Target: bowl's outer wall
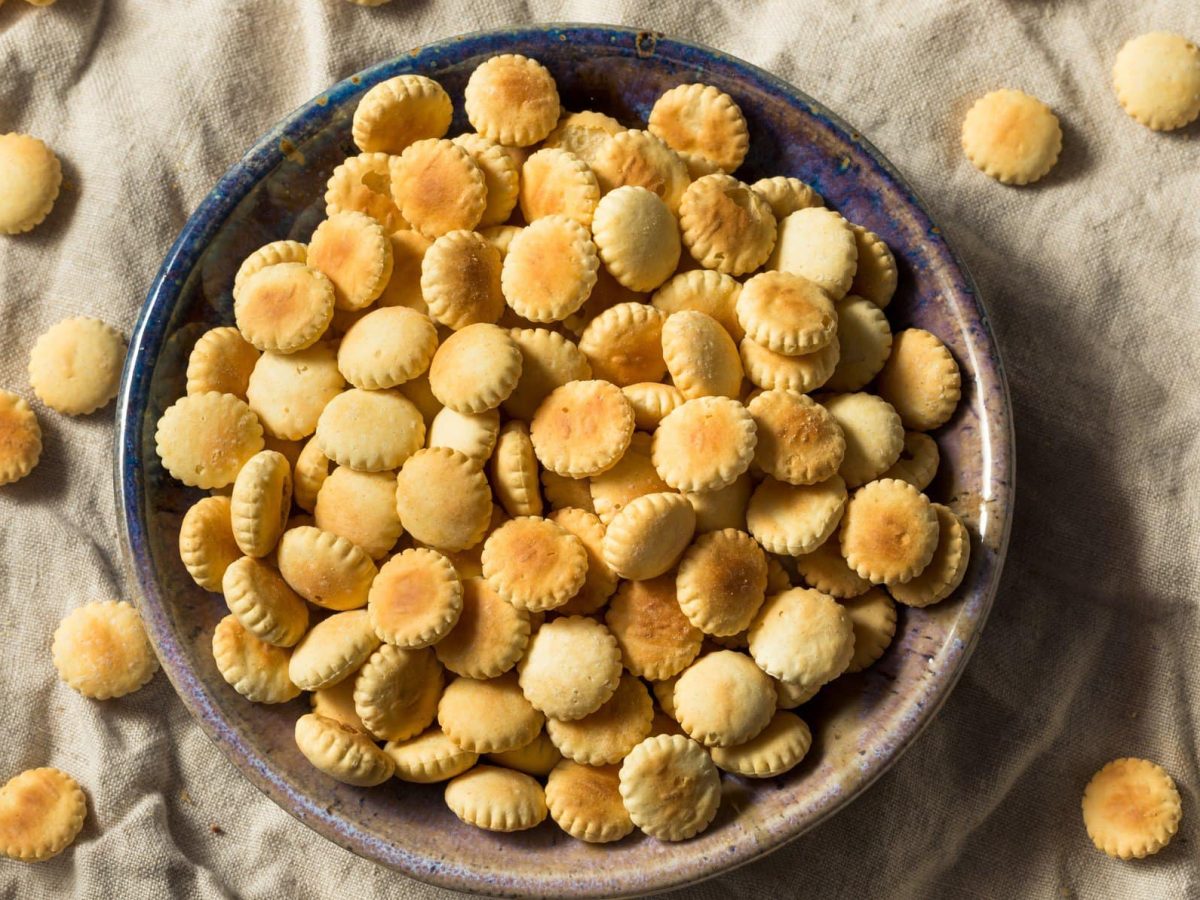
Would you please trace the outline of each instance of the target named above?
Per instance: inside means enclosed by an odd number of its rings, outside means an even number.
[[[1013,468],[1012,430],[1004,376],[984,311],[964,270],[911,191],[860,136],[818,104],[759,69],[714,51],[647,33],[591,26],[563,26],[472,35],[413,50],[337,85],[292,115],[234,166],[186,224],[150,291],[133,339],[120,399],[117,480],[127,556],[141,586],[140,608],[165,669],[183,700],[241,771],[289,812],[344,847],[433,884],[493,894],[604,896],[648,893],[707,877],[765,854],[832,814],[881,774],[930,719],[952,688],[979,633],[994,595],[1010,522]],[[644,122],[656,97],[675,84],[703,80],[731,94],[747,115],[752,149],[738,175],[747,181],[774,174],[794,175],[813,185],[834,208],[884,237],[898,259],[901,286],[887,313],[895,330],[917,324],[945,340],[963,371],[964,395],[956,417],[937,434],[943,465],[930,493],[964,517],[974,534],[970,569],[956,598],[927,610],[901,610],[897,639],[882,660],[864,673],[839,679],[800,711],[816,735],[812,751],[798,769],[771,781],[724,777],[724,801],[713,827],[688,843],[665,844],[636,835],[602,849],[571,840],[549,822],[529,832],[499,836],[462,824],[444,806],[441,787],[393,783],[368,791],[336,783],[315,771],[298,752],[292,737],[295,719],[308,708],[303,699],[275,708],[247,703],[223,682],[213,663],[210,640],[215,624],[227,612],[220,596],[195,587],[178,559],[177,534],[182,514],[201,494],[166,477],[155,452],[154,427],[163,410],[183,393],[187,356],[196,338],[209,327],[232,322],[231,283],[239,262],[261,244],[284,237],[305,241],[324,214],[324,181],[343,157],[355,153],[349,125],[356,101],[371,85],[397,74],[416,71],[439,79],[456,103],[452,133],[470,129],[462,112],[462,88],[480,60],[500,52],[521,52],[539,59],[552,69],[567,109],[601,109],[628,123]]]

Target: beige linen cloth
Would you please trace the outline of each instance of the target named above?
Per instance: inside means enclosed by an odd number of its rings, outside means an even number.
[[[1120,43],[1144,30],[1167,29],[1200,38],[1200,6],[1193,0],[831,0],[603,2],[599,0],[401,0],[370,10],[339,0],[63,0],[43,10],[10,0],[0,10],[0,131],[26,131],[44,138],[64,160],[65,190],[48,222],[29,235],[0,240],[0,384],[32,398],[24,365],[35,336],[65,315],[97,315],[129,332],[159,262],[186,219],[221,174],[274,122],[336,80],[412,46],[461,32],[536,21],[612,22],[659,30],[712,45],[765,67],[823,101],[867,134],[915,186],[979,281],[1004,353],[1014,401],[1019,450],[1017,511],[1005,577],[984,637],[945,710],[891,771],[835,819],[763,861],[692,889],[693,897],[1200,897],[1200,251],[1200,123],[1175,134],[1157,135],[1127,119],[1112,96],[1109,72]],[[46,450],[33,476],[0,492],[0,781],[29,766],[54,765],[73,773],[88,792],[90,817],[75,846],[48,864],[0,863],[0,897],[203,898],[449,897],[330,845],[259,794],[202,734],[161,674],[137,695],[103,704],[82,699],[58,681],[49,658],[50,635],[64,612],[89,600],[128,596],[133,589],[119,558],[112,486],[112,408],[78,420],[39,407]],[[1105,761],[1124,754],[1154,758],[1177,779],[1185,809],[1181,832],[1165,853],[1141,863],[1112,861],[1092,849],[1080,822],[1079,799],[1086,781]],[[959,122],[974,97],[1001,85],[1029,90],[1056,109],[1066,134],[1062,160],[1042,185],[1023,189],[1001,187],[971,168],[958,147]]]

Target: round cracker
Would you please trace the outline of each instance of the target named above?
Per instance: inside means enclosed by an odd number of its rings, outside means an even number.
[[[394,763],[368,736],[339,722],[310,712],[300,718],[295,725],[295,740],[300,751],[314,767],[338,781],[356,786],[367,787],[378,785],[389,779],[394,772]]]
[[[700,744],[681,735],[659,735],[646,738],[625,758],[620,770],[620,792],[632,820],[643,832],[663,841],[685,840],[706,829],[715,816],[721,800],[720,777],[709,755]]]
[[[629,445],[634,430],[633,411],[628,401],[618,388],[605,380],[572,381],[554,389],[541,403],[532,420],[530,434],[537,458],[546,469],[561,475],[578,478],[600,474],[615,465]]]
[[[435,646],[435,651],[441,663],[449,670],[460,676],[483,679],[496,677],[511,669],[523,655],[531,634],[530,614],[508,603],[481,577],[462,578],[462,607],[454,626]]]
[[[491,492],[486,477],[477,463],[460,452],[446,448],[430,448],[418,451],[406,461],[397,476],[397,511],[403,526],[414,538],[438,550],[449,551],[463,550],[475,545],[483,538],[492,514]],[[454,498],[455,503],[447,503],[447,498]]]
[[[492,587],[506,600],[519,608],[537,612],[561,606],[583,586],[587,572],[587,554],[578,538],[550,520],[535,516],[524,516],[507,521],[489,535],[485,542],[481,559],[484,576]]]
[[[776,710],[775,688],[770,677],[745,654],[731,650],[719,650],[702,656],[681,673],[674,686],[673,695],[674,717],[688,735],[706,746],[734,746],[751,740],[767,726]]]
[[[767,586],[767,559],[760,546],[751,536],[734,528],[707,533],[697,538],[684,554],[680,562],[676,578],[678,602],[685,616],[704,633],[724,636],[734,635],[748,628],[765,598]]]
[[[591,843],[607,843],[619,840],[631,832],[634,826],[620,794],[619,768],[615,765],[603,766],[582,765],[571,760],[563,760],[550,772],[545,789],[546,800],[550,815],[559,827],[576,839]]]
[[[656,100],[648,118],[648,129],[678,153],[696,155],[730,173],[738,168],[749,149],[749,135],[745,119],[739,107],[730,96],[711,85],[692,83],[679,85],[667,91]]]
[[[628,185],[619,187],[602,197],[596,209],[592,223],[593,239],[607,271],[622,285],[634,291],[649,291],[656,288],[672,275],[679,261],[681,243],[678,225],[670,208],[656,193],[643,187]]]
[[[532,637],[518,666],[520,687],[529,702],[549,718],[565,721],[578,720],[596,711],[612,696],[618,685],[622,671],[621,654],[616,640],[604,625],[591,618],[580,616],[556,618],[540,627]]]
[[[182,397],[164,412],[157,425],[155,436],[156,450],[167,471],[186,485],[203,488],[220,488],[232,483],[241,467],[263,447],[263,429],[258,419],[245,402],[232,395],[211,392]],[[33,441],[20,436],[5,441],[5,446],[33,446]],[[11,408],[20,411],[20,406],[14,403]],[[40,431],[36,445],[40,452]],[[25,472],[33,467],[28,463]]]
[[[96,411],[116,396],[126,353],[126,343],[120,332],[100,320],[86,317],[77,317],[61,320],[38,338],[30,354],[28,369],[30,384],[38,398],[50,408],[68,415],[83,415]]]
[[[475,228],[487,207],[487,188],[484,175],[467,151],[458,145],[443,139],[424,139],[410,144],[391,162],[392,194],[406,221],[427,238],[434,239],[455,230]]]
[[[316,442],[326,457],[340,465],[366,472],[378,472],[398,468],[423,445],[425,434],[424,420],[416,407],[397,390],[368,391],[354,387],[333,398],[322,411],[316,427]]]
[[[643,739],[649,735],[653,716],[653,704],[649,692],[638,678],[626,674],[621,676],[618,686],[609,699],[591,713],[571,721],[549,718],[546,724],[547,734],[565,758],[591,766],[607,765],[619,762]]]
[[[662,327],[663,358],[674,385],[685,399],[690,399],[705,396],[739,397],[743,380],[743,370],[737,346],[723,326],[715,319],[705,313],[693,309],[671,313]]]
[[[145,686],[158,669],[158,661],[151,646],[138,612],[128,603],[123,601],[91,602],[74,610],[63,619],[55,631],[51,651],[53,662],[62,680],[70,687],[86,697],[103,700],[124,696]]]
[[[791,213],[779,222],[775,247],[766,265],[768,269],[797,274],[817,283],[835,300],[841,299],[849,290],[857,264],[857,245],[849,223],[836,212],[820,207],[808,207]]]
[[[468,119],[476,131],[501,144],[517,147],[527,147],[544,139],[556,125],[560,109],[560,102],[554,78],[542,63],[519,54],[503,54],[488,58],[471,73],[464,91],[464,105]]]
[[[757,440],[755,423],[750,413],[739,401],[725,397],[700,397],[686,402],[663,418],[653,437],[652,458],[659,475],[668,486],[681,491],[705,491],[718,490],[729,485],[746,470],[754,457]]]
[[[525,830],[535,827],[546,818],[547,809],[542,786],[530,776],[507,769],[484,765],[479,765],[450,781],[445,790],[446,803],[460,820],[489,831],[506,832]]]
[[[691,183],[682,196],[679,207],[681,238],[693,258],[705,268],[732,275],[742,275],[755,270],[767,260],[775,244],[777,228],[775,217],[767,201],[744,183],[724,173],[714,173],[702,177]]]
[[[928,566],[939,546],[939,522],[937,513],[928,499],[911,485],[897,480],[881,480],[872,482],[857,490],[847,503],[841,526],[840,543],[848,565],[860,575],[873,583],[902,584],[912,580]]]
[[[433,357],[438,342],[436,328],[428,317],[414,310],[402,307],[386,307],[371,311],[352,326],[343,337],[337,352],[338,369],[353,387],[375,390],[395,387],[424,373]]]
[[[846,444],[841,427],[827,409],[806,396],[795,391],[775,389],[761,392],[750,400],[746,408],[755,422],[757,441],[753,460],[759,469],[776,479],[792,484],[814,484],[829,478],[838,472],[845,452]]]
[[[945,424],[954,413],[961,395],[961,376],[957,362],[944,343],[931,333],[911,327],[895,335],[891,353],[879,374],[876,384],[877,392],[894,407],[905,427],[917,431],[930,431]]]
[[[515,342],[507,331],[494,325],[481,323],[466,326],[446,339],[434,355],[429,371],[430,386],[434,395],[443,405],[462,413],[478,413],[495,408],[512,393],[519,379],[522,366],[522,355]]]
[[[371,88],[359,101],[353,117],[352,134],[355,143],[362,151],[399,154],[411,144],[421,139],[442,137],[449,128],[452,114],[452,105],[448,94],[435,80],[421,75],[403,74],[383,81]]]
[[[442,234],[425,251],[421,264],[420,289],[430,317],[437,322],[457,331],[475,323],[496,323],[504,309],[504,296],[501,289],[501,254],[485,237],[473,231],[459,229]]]
[[[677,600],[675,575],[667,574],[646,580],[625,582],[618,589],[605,615],[605,622],[616,639],[621,650],[624,665],[632,674],[656,681],[671,678],[688,666],[699,652],[703,635],[684,615]]]
[[[841,520],[847,497],[846,483],[838,474],[811,485],[793,485],[768,477],[755,488],[746,511],[747,528],[768,552],[797,556],[812,552],[832,534]]]
[[[336,611],[355,609],[366,604],[369,587],[377,572],[376,566],[365,552],[347,539],[312,526],[301,526],[285,531],[279,540],[276,558],[281,575],[291,588],[311,603]]]
[[[770,271],[754,276],[745,283],[737,301],[737,315],[748,339],[774,352],[788,356],[797,356],[814,353],[831,343],[838,335],[838,319],[835,305],[822,287],[804,276],[782,271]]]
[[[515,749],[529,743],[542,728],[544,717],[523,694],[515,673],[510,672],[488,680],[460,677],[448,684],[438,704],[438,723],[447,736],[462,749],[477,753],[489,753]]]
[[[0,853],[9,858],[26,862],[44,861],[57,855],[73,842],[83,826],[87,813],[87,800],[78,783],[67,773],[55,768],[36,768],[24,771],[10,778],[0,790]]]
[[[781,681],[811,687],[825,684],[842,674],[850,663],[854,650],[854,633],[851,620],[845,609],[832,598],[813,589],[793,588],[768,597],[752,624],[748,634],[750,655],[763,671]]]
[[[631,501],[608,525],[604,543],[604,557],[609,566],[622,577],[639,580],[653,578],[666,572],[674,566],[692,539],[695,527],[695,514],[686,497],[675,493],[657,493],[641,496]]]
[[[768,725],[754,738],[742,744],[728,747],[715,747],[710,750],[714,763],[721,769],[743,777],[758,778],[774,777],[790,770],[802,761],[812,744],[812,735],[807,725],[797,716],[782,710],[775,713]]]
[[[584,304],[596,283],[599,260],[597,249],[585,226],[575,219],[558,213],[546,213],[514,236],[504,257],[501,278],[503,295],[510,308],[520,316],[532,322],[554,322],[566,319]]]

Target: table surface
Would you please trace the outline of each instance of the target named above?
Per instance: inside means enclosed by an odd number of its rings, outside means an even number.
[[[867,135],[914,185],[974,274],[989,304],[1013,390],[1021,476],[1007,573],[981,644],[943,713],[887,776],[836,819],[764,861],[690,890],[694,897],[903,896],[1183,897],[1200,893],[1197,718],[1200,713],[1200,502],[1197,497],[1200,337],[1200,122],[1171,135],[1153,134],[1122,114],[1110,89],[1111,60],[1126,38],[1158,28],[1200,37],[1200,8],[1188,0],[1089,4],[1074,0],[834,2],[513,2],[509,0],[403,0],[372,10],[337,0],[142,0],[62,0],[45,10],[11,0],[0,8],[0,131],[25,131],[46,139],[64,161],[64,193],[46,224],[26,236],[0,240],[0,385],[32,397],[24,364],[36,334],[66,315],[97,315],[129,331],[157,265],[187,216],[223,171],[273,122],[333,82],[404,49],[454,33],[534,21],[605,21],[663,31],[718,47],[766,68],[823,101]],[[38,406],[46,447],[34,475],[0,492],[0,692],[8,726],[0,732],[3,779],[29,766],[55,765],[73,773],[89,793],[89,819],[75,847],[47,864],[0,863],[0,895],[343,897],[347,891],[378,897],[450,897],[381,869],[321,840],[257,793],[194,725],[162,676],[136,695],[102,704],[83,700],[58,681],[49,659],[50,636],[64,612],[89,600],[128,596],[132,589],[119,560],[111,481],[111,409],[73,421]],[[1079,797],[1090,775],[1107,760],[1127,754],[1155,759],[1177,779],[1186,812],[1174,844],[1151,860],[1121,864],[1094,851],[1080,823]],[[999,86],[1022,88],[1051,104],[1063,123],[1064,151],[1058,167],[1038,186],[1008,189],[975,172],[958,149],[958,122],[975,97]]]

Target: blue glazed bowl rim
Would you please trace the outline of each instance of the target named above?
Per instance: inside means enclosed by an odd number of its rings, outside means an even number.
[[[292,815],[327,838],[373,861],[383,862],[425,882],[452,889],[486,893],[489,888],[486,872],[469,866],[431,867],[424,856],[390,844],[386,860],[374,838],[326,810],[312,798],[294,794],[265,760],[257,757],[211,702],[197,673],[182,662],[185,650],[174,634],[157,585],[142,508],[144,493],[139,465],[142,418],[149,405],[153,364],[166,339],[170,319],[186,281],[216,233],[250,190],[284,160],[291,146],[299,146],[328,125],[333,115],[350,97],[395,74],[426,71],[439,55],[451,50],[456,58],[494,51],[488,44],[498,38],[521,40],[543,37],[609,41],[633,38],[640,52],[643,41],[676,57],[718,61],[755,86],[780,96],[828,124],[842,139],[860,149],[907,198],[922,225],[943,242],[972,301],[984,341],[982,347],[1004,399],[999,434],[1005,444],[996,478],[1004,520],[989,583],[984,586],[979,616],[958,657],[956,669],[943,675],[939,691],[900,737],[894,753],[880,760],[854,790],[790,835],[769,846],[760,846],[656,881],[653,875],[622,893],[605,888],[603,896],[645,895],[698,882],[759,859],[835,814],[874,783],[917,738],[941,708],[955,686],[981,634],[996,593],[1011,531],[1015,476],[1014,433],[1008,384],[985,306],[966,267],[931,218],[924,203],[880,151],[845,120],[787,82],[746,61],[701,44],[635,28],[579,23],[557,23],[480,31],[429,43],[363,70],[314,97],[269,130],[220,180],[188,219],[156,275],[133,331],[118,398],[114,478],[123,557],[142,591],[135,599],[164,669],[186,707],[210,737],[253,784]],[[580,880],[549,879],[536,887],[547,895],[601,896]]]

